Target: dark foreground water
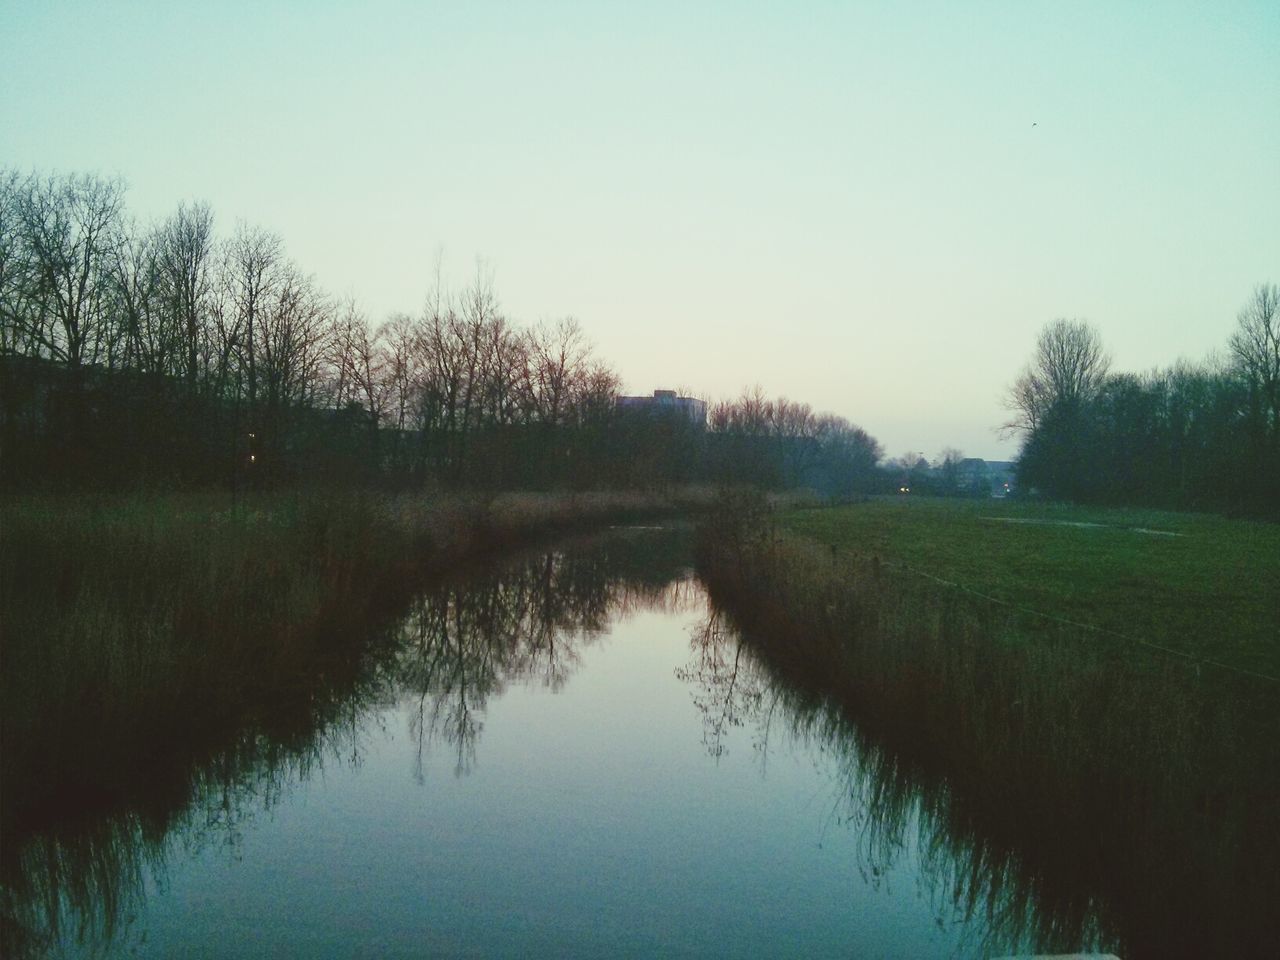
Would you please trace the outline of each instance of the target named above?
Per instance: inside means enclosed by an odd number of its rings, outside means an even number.
[[[912,957],[983,956],[1019,947],[1020,930],[1035,929],[1035,904],[956,880],[957,860],[911,799],[885,782],[883,765],[863,765],[855,739],[799,691],[782,689],[724,625],[688,569],[684,548],[670,532],[630,531],[600,543],[533,554],[421,594],[391,634],[376,641],[323,724],[276,739],[255,730],[200,767],[187,792],[6,842],[23,844],[6,891],[8,922],[20,924],[31,952],[56,954],[161,957],[531,957]]]

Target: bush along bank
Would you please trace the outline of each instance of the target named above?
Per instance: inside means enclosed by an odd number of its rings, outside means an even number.
[[[698,537],[698,568],[715,603],[731,617],[746,642],[772,669],[828,700],[942,801],[942,819],[963,825],[972,863],[1003,863],[1023,876],[1045,910],[1059,897],[1064,915],[1079,914],[1080,901],[1093,904],[1102,933],[1128,957],[1187,955],[1270,955],[1280,931],[1272,906],[1280,896],[1274,864],[1280,861],[1280,776],[1274,684],[1226,674],[1110,643],[1077,627],[988,602],[884,563],[874,555],[847,556],[776,531],[763,504],[739,497],[710,512]],[[1044,948],[1079,949],[1079,943],[1055,942]]]

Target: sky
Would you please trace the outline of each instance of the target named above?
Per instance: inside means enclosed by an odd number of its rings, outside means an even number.
[[[224,235],[241,219],[279,233],[293,259],[335,296],[355,296],[372,318],[420,310],[440,262],[454,285],[467,284],[482,263],[510,317],[524,323],[575,316],[632,393],[677,386],[714,400],[752,385],[848,417],[880,440],[889,456],[954,448],[991,460],[1013,457],[1017,442],[998,437],[1004,391],[1030,356],[1038,330],[1057,316],[1086,319],[1098,328],[1118,370],[1143,371],[1222,350],[1254,285],[1280,281],[1280,2],[1249,3],[604,3],[67,2],[0,0],[0,165],[49,172],[93,172],[126,178],[130,211],[145,225],[187,200],[207,200]]]

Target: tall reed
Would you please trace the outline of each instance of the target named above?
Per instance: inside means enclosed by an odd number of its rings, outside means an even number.
[[[1100,907],[1105,929],[1124,946],[1125,956],[1252,955],[1279,942],[1280,924],[1270,906],[1280,895],[1274,864],[1280,861],[1280,777],[1275,690],[1257,681],[1200,674],[1183,664],[1100,641],[1071,625],[1050,622],[896,571],[872,557],[848,557],[777,533],[759,504],[736,503],[714,512],[699,539],[699,569],[715,601],[728,611],[772,667],[825,695],[870,735],[941,784],[931,793],[970,835],[987,838],[986,851],[1016,851],[1015,861],[1041,878],[1037,888],[1080,891]],[[1078,949],[1078,944],[1048,942],[1043,948]]]
[[[0,502],[0,652],[0,715],[4,776],[0,780],[0,824],[7,833],[19,822],[122,789],[166,751],[166,743],[225,737],[300,685],[290,679],[309,674],[403,604],[423,577],[498,549],[558,531],[697,507],[701,492],[667,493],[510,494],[480,497],[261,496],[230,504],[223,498],[193,495],[129,499],[11,498]],[[92,734],[98,730],[113,731],[109,742]]]
[[[300,588],[258,615],[305,617],[320,611],[326,622],[253,621],[218,607],[165,648],[157,631],[143,653],[130,650],[129,624],[120,623],[95,647],[75,618],[61,624],[98,665],[126,657],[167,685],[186,684],[179,709],[164,713],[173,696],[166,688],[139,688],[124,670],[104,679],[93,697],[69,702],[67,689],[90,691],[95,680],[66,661],[46,662],[71,675],[23,674],[36,688],[21,699],[34,714],[6,718],[18,749],[4,756],[7,798],[0,856],[0,956],[42,957],[63,943],[93,950],[127,939],[129,918],[143,907],[146,876],[161,876],[172,846],[235,841],[241,822],[334,755],[349,760],[359,749],[358,717],[372,704],[406,693],[419,696],[419,756],[439,737],[457,749],[460,765],[475,748],[474,712],[515,677],[537,676],[550,685],[562,684],[577,663],[576,642],[600,634],[609,612],[671,601],[669,582],[687,564],[687,551],[646,534],[611,538],[586,550],[524,552],[498,569],[488,563],[466,570],[479,545],[555,523],[617,515],[576,509],[544,498],[515,498],[484,515],[498,520],[484,523],[467,512],[399,505],[392,513],[402,534],[455,544],[413,554],[408,562],[430,566],[428,578],[407,567],[404,581],[371,586],[373,577],[395,569],[353,538],[359,527],[378,550],[394,544],[374,509],[391,508],[387,502],[257,503],[254,514],[231,519],[227,542],[189,550],[207,561],[200,585],[215,600],[242,600],[244,529],[264,529],[260,562],[293,561],[295,583],[315,576],[321,588],[299,604]],[[139,549],[163,594],[193,602],[201,596],[177,566],[167,570],[152,554],[165,548],[185,557],[191,531],[173,518],[184,510],[202,518],[204,510],[186,498],[163,508],[158,539]],[[119,544],[122,530],[137,532],[162,507],[152,502],[122,514],[116,504],[98,518],[106,543]],[[146,589],[132,598],[118,588],[119,613],[140,628],[172,608]],[[120,586],[127,572],[107,569],[100,560],[86,560],[77,594]],[[636,510],[637,502],[598,498],[594,510]],[[80,544],[94,524],[82,517],[63,536]],[[60,515],[30,523],[47,534],[69,523]],[[307,529],[315,559],[308,561],[297,538]],[[349,553],[356,563],[351,571],[329,578]]]

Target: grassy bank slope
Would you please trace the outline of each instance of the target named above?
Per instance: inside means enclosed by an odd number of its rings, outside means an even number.
[[[1280,677],[1280,525],[1200,515],[1007,502],[899,498],[832,509],[785,512],[779,519],[784,528],[848,555],[879,559],[904,575],[923,573],[1019,606],[1244,669]],[[1123,645],[1121,638],[1101,633],[1098,638]]]

